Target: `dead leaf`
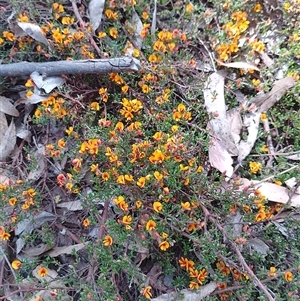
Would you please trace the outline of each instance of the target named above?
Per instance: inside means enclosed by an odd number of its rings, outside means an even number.
[[[292,160],[296,161],[300,160],[300,151],[298,152],[293,153],[295,154],[285,155],[284,157],[290,160]]]
[[[286,204],[289,201],[291,201],[290,205],[292,206],[299,207],[300,205],[300,194],[296,193],[295,192],[292,196],[292,191],[291,191],[285,187],[277,185],[278,184],[273,183],[263,182],[242,178],[238,181],[240,181],[240,186],[239,184],[238,190],[241,191],[245,188],[249,187],[253,187],[254,189],[258,189],[261,193],[263,195],[270,201],[280,203]]]
[[[30,154],[32,158],[32,159],[36,161],[35,168],[30,171],[27,177],[27,180],[30,181],[34,181],[38,180],[45,171],[45,154],[44,156],[45,150],[45,146],[41,144],[39,144],[38,143],[37,148],[34,152]]]
[[[241,138],[240,136],[243,124],[239,109],[232,109],[228,111],[227,112],[227,120],[229,124],[229,126],[230,132],[233,138],[236,145],[238,145],[239,142]]]
[[[105,3],[105,0],[91,0],[88,7],[90,23],[94,32],[97,30],[100,25],[103,15],[103,11]]]
[[[75,250],[76,252],[82,249],[86,246],[85,244],[81,243],[82,244],[78,244],[62,247],[56,247],[49,251],[45,254],[46,256],[55,257],[56,257],[62,254],[72,254]]]
[[[268,68],[272,67],[274,63],[274,59],[273,61],[265,52],[261,52],[263,53],[260,53],[260,56],[264,63]]]
[[[30,76],[34,83],[38,88],[39,89],[43,89],[47,94],[57,87],[58,87],[62,86],[65,82],[66,80],[63,78],[59,76],[53,76],[45,77],[41,75],[36,71],[35,71],[31,73]]]
[[[0,168],[0,184],[6,185],[8,186],[14,183],[15,181],[15,177],[10,170],[6,169],[4,169]]]
[[[224,173],[227,177],[231,177],[233,173],[233,169],[232,164],[233,164],[233,160],[231,156],[224,146],[216,138],[212,137],[210,139],[208,154],[209,152],[209,161],[211,165],[212,166],[217,169],[222,173]]]
[[[247,128],[248,132],[247,140],[246,141],[242,140],[240,141],[239,146],[239,150],[238,161],[241,163],[250,153],[256,141],[258,133],[259,127],[260,115],[262,114],[255,112],[257,113],[250,113],[245,115],[244,120],[244,124]]]
[[[42,225],[47,222],[51,222],[55,220],[55,215],[45,211],[43,211],[38,214],[30,218],[25,219],[17,223],[16,227],[15,228],[15,235],[20,236],[20,234],[24,233],[24,234],[30,234],[35,229],[37,229]],[[25,235],[24,235],[24,239],[23,236],[19,237],[16,242],[16,254],[19,254],[21,250],[22,250],[26,243]]]
[[[7,126],[7,121],[5,116],[4,113],[0,112],[0,161],[2,161],[6,159],[13,151],[16,144],[16,130],[14,122],[12,120],[10,126]]]
[[[31,142],[31,137],[32,135],[30,131],[26,129],[24,124],[22,123],[17,123],[16,130],[16,136],[28,142]]]
[[[76,211],[81,210],[83,209],[82,205],[82,201],[80,200],[76,200],[74,201],[66,202],[62,202],[57,204],[57,207],[66,209],[70,211]]]
[[[178,292],[174,292],[163,294],[155,298],[150,299],[153,301],[171,301],[175,300],[188,301],[199,301],[207,297],[208,296],[217,289],[217,283],[215,282],[211,282],[206,285],[201,286],[200,289],[192,291],[188,289],[184,289]]]
[[[300,189],[299,182],[296,181],[298,180],[294,177],[293,177],[289,179],[284,182],[290,190],[294,190],[296,187],[296,191],[295,192],[299,194],[300,194]]]
[[[3,97],[5,96],[0,96],[0,111],[11,116],[18,117],[19,115],[19,111],[15,108],[11,102],[12,100],[9,98]]]
[[[267,253],[269,250],[268,244],[267,246],[261,239],[257,238],[250,238],[246,243],[246,245],[252,249],[256,252],[264,256],[267,256]]]
[[[143,24],[139,16],[135,10],[133,8],[133,12],[131,22],[132,27],[133,25],[134,30],[134,34],[132,38],[132,42],[137,49],[141,50],[142,45],[143,41],[143,38],[141,37],[141,33],[144,27],[143,28]]]
[[[230,68],[245,69],[254,69],[252,70],[260,71],[260,70],[256,65],[245,62],[239,62],[225,63],[221,61],[217,60],[216,60],[220,65],[225,66]]]
[[[226,220],[225,224],[229,224],[225,226],[224,229],[230,238],[231,239],[235,240],[237,238],[241,237],[242,233],[243,224],[242,223],[243,218],[239,210],[238,210],[233,214],[226,218]],[[228,238],[224,237],[224,243],[227,243],[227,239]]]
[[[16,35],[19,36],[23,36],[28,35],[35,40],[44,44],[48,46],[50,45],[48,40],[47,39],[44,35],[42,30],[38,25],[30,23],[24,22],[17,22],[17,24],[22,31],[18,31]]]
[[[229,124],[227,118],[226,111],[226,107],[224,95],[224,78],[223,74],[219,72],[215,72],[209,76],[205,86],[204,92],[204,96],[206,109],[211,118],[208,125],[210,131],[213,136],[221,141],[222,147],[226,149],[231,155],[237,155],[238,151],[233,138],[231,134]]]
[[[28,257],[36,257],[44,253],[53,248],[53,246],[49,246],[48,244],[42,243],[38,245],[33,247],[23,249],[22,253],[24,254]]]
[[[275,81],[274,85],[270,92],[266,94],[255,97],[254,98],[249,100],[249,103],[251,103],[255,104],[258,109],[258,112],[266,112],[285,94],[288,89],[292,88],[295,84],[293,77],[286,77],[279,80]]]
[[[253,182],[255,186],[261,193],[263,195],[270,201],[286,204],[289,200],[291,201],[290,205],[292,206],[299,207],[300,205],[300,194],[294,193],[294,194],[288,189],[282,186],[277,185],[273,183],[264,182],[262,183],[257,184],[258,181],[253,181]]]

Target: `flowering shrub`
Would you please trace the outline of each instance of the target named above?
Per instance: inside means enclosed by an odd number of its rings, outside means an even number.
[[[136,73],[111,73],[106,75],[64,76],[66,84],[35,106],[29,121],[30,127],[41,134],[36,137],[45,147],[45,175],[36,181],[27,181],[20,171],[19,180],[0,185],[3,212],[0,216],[0,240],[13,242],[14,231],[18,223],[43,211],[55,214],[55,220],[45,222],[49,234],[38,229],[25,235],[25,239],[37,245],[41,239],[49,248],[31,260],[26,257],[8,259],[17,281],[26,275],[31,277],[33,267],[38,265],[37,274],[44,279],[51,269],[57,270],[59,280],[63,283],[51,296],[59,300],[63,291],[76,300],[146,300],[168,292],[182,289],[199,290],[202,286],[214,282],[216,287],[209,300],[228,300],[239,298],[254,300],[265,297],[271,300],[269,290],[280,299],[296,300],[300,266],[299,241],[294,237],[299,229],[299,222],[286,225],[288,245],[279,226],[269,226],[273,218],[285,210],[280,204],[269,202],[261,192],[250,187],[239,193],[230,189],[223,189],[225,177],[208,165],[207,154],[209,135],[205,128],[209,118],[204,110],[202,90],[207,73],[198,66],[205,60],[218,69],[226,62],[239,61],[245,58],[256,63],[261,69],[261,75],[253,70],[237,69],[227,83],[229,106],[235,107],[237,103],[230,94],[236,89],[249,89],[249,95],[254,95],[270,86],[268,71],[260,59],[267,46],[263,38],[264,33],[277,20],[266,17],[268,12],[262,4],[254,2],[214,1],[206,7],[196,1],[170,2],[158,1],[156,30],[152,31],[151,24],[155,24],[152,5],[144,1],[125,0],[121,1],[105,1],[101,27],[94,35],[87,19],[81,20],[64,1],[51,2],[51,14],[45,18],[41,13],[29,12],[23,7],[15,7],[20,22],[38,22],[51,45],[51,51],[44,45],[27,36],[17,36],[11,31],[2,31],[0,42],[5,48],[4,63],[26,59],[25,53],[32,49],[32,60],[89,59],[129,55],[141,60],[142,70]],[[286,146],[289,138],[299,151],[299,120],[294,117],[288,121],[279,115],[280,108],[288,111],[299,110],[289,101],[300,93],[296,86],[294,94],[272,111],[274,124],[281,132],[285,127],[290,137],[274,136],[275,143]],[[271,175],[273,171],[267,163],[266,138],[262,132],[254,152],[257,157],[248,156],[238,175],[262,179]],[[277,49],[287,63],[299,54],[297,27],[290,23],[282,23],[289,28],[282,34],[288,39]],[[69,245],[85,243],[84,252],[66,253],[73,258],[63,265],[62,258],[51,257],[48,252],[56,243],[66,247],[59,235],[70,237]],[[284,17],[279,22],[288,22],[285,16],[298,16],[297,0],[277,4]],[[79,210],[62,211],[59,203],[80,201]],[[299,80],[299,70],[293,60],[288,66],[287,73]],[[281,156],[272,168],[284,170],[289,163]],[[27,79],[24,83],[28,99],[34,91],[32,79]],[[22,164],[24,171],[33,160],[28,149]],[[87,7],[82,3],[76,5],[79,15],[86,16]],[[257,235],[269,251],[260,250],[254,242]],[[143,47],[137,47],[134,38],[135,33],[143,40]],[[43,284],[41,280],[30,292],[33,297]],[[136,14],[140,17],[139,33],[134,20]],[[191,28],[199,24],[204,19],[197,33]],[[240,185],[238,177],[234,182],[234,189]],[[264,113],[260,116],[262,122],[269,117]],[[199,42],[202,35],[210,38]],[[231,219],[238,215],[242,216],[239,220]],[[173,18],[180,20],[174,25]],[[289,260],[285,254],[292,254]]]

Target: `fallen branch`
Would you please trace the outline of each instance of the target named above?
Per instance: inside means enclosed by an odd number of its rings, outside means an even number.
[[[47,76],[67,74],[82,74],[113,73],[139,71],[141,68],[140,61],[134,58],[130,57],[119,57],[121,58],[97,59],[92,59],[72,61],[58,61],[37,63],[35,62],[21,62],[17,63],[7,64],[0,65],[0,76],[24,76],[29,75],[36,70],[39,74]]]

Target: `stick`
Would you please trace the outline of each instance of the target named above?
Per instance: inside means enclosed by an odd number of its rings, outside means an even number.
[[[205,206],[201,205],[201,209],[202,209],[204,214],[211,222],[223,235],[225,237],[229,240],[228,241],[235,252],[236,253],[241,264],[248,274],[251,279],[253,280],[254,284],[258,286],[265,295],[269,301],[275,301],[275,300],[269,292],[265,285],[261,282],[248,265],[245,260],[240,251],[236,245],[233,241],[231,241],[226,232],[218,222],[212,217],[210,213],[206,208]]]
[[[30,75],[32,72],[37,71],[42,75],[46,75],[79,74],[88,74],[107,73],[116,72],[114,73],[122,72],[126,72],[139,71],[141,68],[140,61],[134,58],[130,57],[119,57],[121,58],[99,59],[92,59],[72,61],[58,61],[37,63],[33,62],[21,62],[17,63],[7,64],[0,65],[0,76],[23,76]]]

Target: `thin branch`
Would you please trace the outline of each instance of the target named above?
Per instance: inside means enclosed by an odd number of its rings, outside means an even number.
[[[72,7],[74,11],[74,13],[82,28],[85,28],[85,23],[82,18],[78,10],[78,9],[77,5],[76,0],[71,0],[72,3]],[[99,48],[94,40],[92,36],[89,32],[86,31],[86,35],[88,36],[90,43],[93,47],[97,53],[100,58],[104,58],[104,56],[101,52]]]
[[[269,292],[267,288],[265,286],[258,278],[251,269],[246,262],[243,256],[240,251],[236,245],[228,236],[226,232],[218,222],[212,217],[210,213],[205,206],[201,205],[201,209],[202,209],[204,214],[212,223],[223,235],[223,236],[227,238],[229,243],[237,255],[239,260],[241,264],[255,284],[258,286],[268,299],[270,301],[275,301],[275,300]]]
[[[1,246],[0,248],[0,252],[1,252],[3,257],[10,269],[13,276],[15,280],[16,281],[17,281],[17,277],[15,272],[10,263],[10,262],[2,248]],[[22,291],[21,292],[19,285],[18,287],[20,291],[20,296],[23,301],[24,297]]]
[[[104,205],[104,208],[102,218],[99,225],[99,229],[98,238],[95,244],[95,247],[101,243],[104,235],[105,226],[104,228],[104,226],[108,216],[109,204],[110,201],[106,201]],[[95,252],[92,257],[92,261],[91,261],[87,277],[86,281],[89,282],[93,279],[93,276],[97,267],[96,268],[97,262],[97,255]]]

